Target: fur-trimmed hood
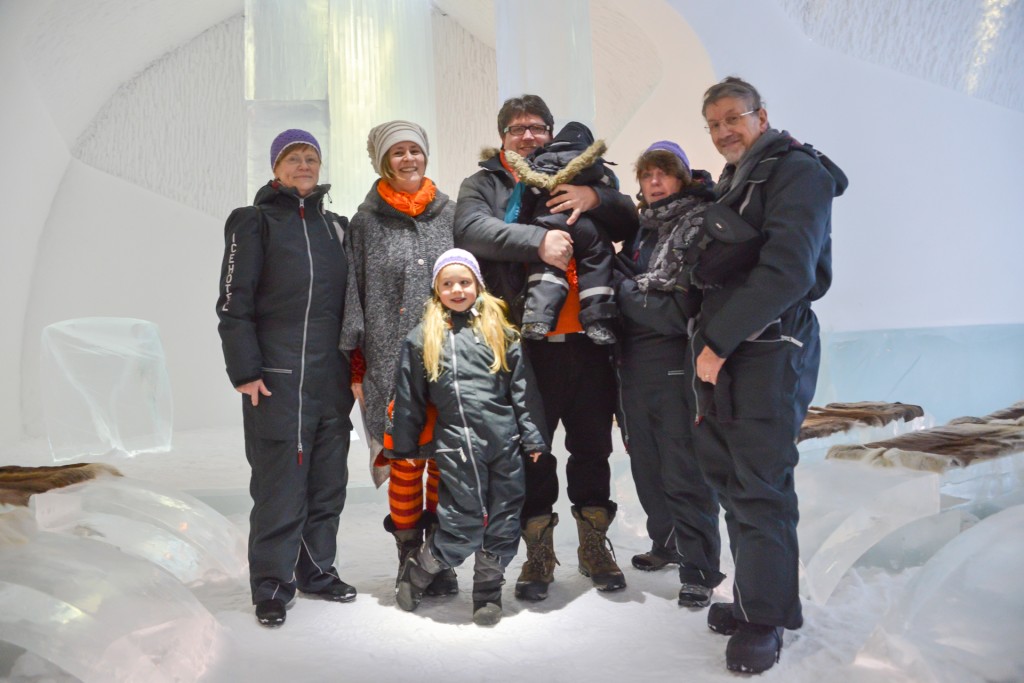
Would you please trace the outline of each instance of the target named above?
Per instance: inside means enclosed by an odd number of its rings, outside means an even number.
[[[568,183],[585,170],[592,167],[608,149],[603,140],[596,140],[552,175],[537,169],[538,164],[532,164],[514,151],[505,150],[505,158],[508,163],[516,172],[522,182],[528,185],[545,189],[550,191],[559,184]],[[539,156],[546,156],[545,148],[538,148]],[[531,155],[531,160],[537,158]]]

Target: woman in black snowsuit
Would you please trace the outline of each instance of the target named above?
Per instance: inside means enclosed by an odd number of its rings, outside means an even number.
[[[227,374],[242,398],[246,456],[251,468],[250,493],[254,502],[250,517],[249,556],[251,592],[259,623],[270,627],[284,624],[287,606],[297,591],[342,603],[355,599],[356,590],[341,580],[333,566],[340,515],[345,499],[352,399],[347,362],[338,347],[347,273],[342,241],[347,220],[322,208],[329,185],[319,185],[320,147],[310,133],[295,129],[282,132],[271,145],[271,164],[276,178],[259,190],[253,206],[238,208],[228,217],[217,312]]]
[[[690,285],[682,256],[695,240],[713,195],[711,178],[706,171],[692,171],[683,149],[668,140],[652,144],[636,162],[637,179],[641,187],[640,230],[633,246],[618,255],[617,266],[630,277],[620,278],[616,293],[623,320],[624,336],[619,356],[622,427],[638,497],[647,516],[647,529],[652,542],[651,551],[634,556],[631,563],[645,572],[678,563],[681,586],[678,597],[680,606],[705,607],[724,576],[719,572],[718,504],[716,495],[704,479],[694,456],[687,427],[684,393],[687,389],[685,362],[688,322],[699,311],[700,293]]]

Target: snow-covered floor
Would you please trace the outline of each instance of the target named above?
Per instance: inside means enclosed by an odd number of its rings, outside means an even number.
[[[502,622],[492,628],[479,628],[470,621],[471,566],[459,569],[462,593],[452,598],[427,598],[414,614],[397,609],[393,593],[396,558],[393,541],[380,524],[387,510],[385,493],[370,484],[363,442],[353,443],[349,500],[342,516],[337,567],[342,577],[360,591],[355,603],[337,604],[298,596],[291,608],[285,626],[271,630],[256,624],[245,577],[193,586],[193,591],[221,627],[197,679],[213,683],[243,681],[375,681],[406,678],[425,681],[621,681],[734,680],[724,667],[725,638],[706,629],[705,610],[693,611],[676,606],[678,582],[675,570],[647,573],[632,569],[628,558],[648,548],[643,517],[629,473],[627,457],[618,443],[613,459],[614,495],[621,508],[610,535],[629,586],[623,592],[598,593],[576,569],[576,532],[563,492],[555,538],[560,563],[547,601],[522,604],[511,595],[521,556],[509,567]],[[848,571],[824,606],[805,600],[805,627],[786,634],[781,662],[762,676],[767,681],[878,681],[945,680],[917,677],[889,659],[857,655],[920,567],[891,572],[859,565]],[[189,492],[220,510],[245,534],[247,530],[247,476],[240,429],[176,433],[173,452],[110,460],[128,477],[156,481]],[[49,464],[44,442],[28,442],[0,455],[4,464]],[[1007,652],[1011,671],[1024,672],[1021,652]],[[716,591],[716,599],[729,600],[731,584],[728,580]],[[1020,602],[1021,587],[1006,586],[1010,598]],[[732,574],[731,562],[725,556],[723,571]],[[0,676],[12,663],[0,661]]]

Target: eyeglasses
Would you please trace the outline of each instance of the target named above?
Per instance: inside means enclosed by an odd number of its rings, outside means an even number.
[[[736,115],[727,116],[723,121],[707,121],[707,125],[704,126],[705,130],[710,133],[716,132],[723,123],[727,128],[732,128],[739,124],[742,118],[743,117],[752,114],[757,113],[758,109],[755,109]]]
[[[524,135],[528,129],[533,136],[539,136],[549,132],[552,128],[547,125],[516,125],[512,126],[507,126],[503,129],[503,133],[512,135],[516,137],[520,137]]]
[[[319,157],[315,155],[288,155],[281,159],[279,163],[291,166],[298,166],[304,163],[309,166],[321,165],[321,161]]]

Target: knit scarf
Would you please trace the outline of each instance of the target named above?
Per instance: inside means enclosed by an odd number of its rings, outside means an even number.
[[[678,282],[682,269],[684,252],[693,243],[704,218],[704,209],[709,202],[710,193],[705,187],[685,189],[640,211],[639,221],[643,228],[657,231],[658,238],[652,253],[647,272],[636,277],[638,289],[646,293],[649,289],[672,291],[678,284],[685,289],[690,283]]]
[[[423,213],[436,196],[436,185],[428,178],[424,178],[420,188],[414,193],[407,193],[394,189],[383,177],[377,184],[377,190],[382,199],[399,212],[415,217]]]

